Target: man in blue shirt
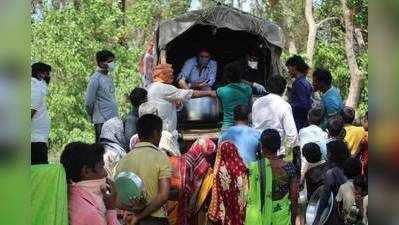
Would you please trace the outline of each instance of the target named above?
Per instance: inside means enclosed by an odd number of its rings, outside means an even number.
[[[205,49],[199,51],[198,56],[190,58],[186,61],[178,76],[178,83],[180,88],[187,89],[206,90],[210,90],[214,83],[216,78],[217,68],[217,62],[210,59],[211,55],[209,51]]]
[[[322,106],[324,110],[324,118],[321,127],[325,129],[328,119],[340,113],[343,107],[342,98],[339,89],[338,89],[332,85],[332,77],[330,72],[325,69],[317,68],[313,73],[313,86],[315,91],[320,91],[322,95],[321,100]]]
[[[102,127],[105,122],[110,119],[118,116],[118,106],[116,101],[115,92],[115,87],[113,81],[112,74],[116,67],[115,60],[115,55],[108,50],[102,50],[96,53],[97,69],[90,78],[87,88],[85,98],[85,102],[86,110],[91,120],[94,125],[95,130],[96,142],[99,142],[99,138],[101,133]]]
[[[256,161],[257,150],[260,146],[259,142],[261,133],[255,129],[248,126],[248,117],[250,112],[250,108],[245,105],[237,105],[234,110],[234,114],[235,126],[231,127],[227,131],[222,133],[220,140],[220,142],[228,140],[232,141],[236,146],[243,161],[247,166],[252,162]]]
[[[308,125],[307,117],[308,113],[312,106],[312,101],[311,97],[313,93],[313,89],[311,83],[306,79],[306,75],[309,67],[305,62],[302,57],[295,55],[286,60],[286,65],[288,69],[290,75],[295,79],[292,85],[292,88],[289,95],[289,102],[292,108],[294,118],[297,129],[298,130]]]

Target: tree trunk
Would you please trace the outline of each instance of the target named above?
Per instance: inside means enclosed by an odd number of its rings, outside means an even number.
[[[317,25],[314,19],[313,12],[313,1],[311,0],[306,0],[305,5],[305,15],[306,21],[308,25],[308,35],[306,53],[309,63],[310,67],[314,66],[313,65],[313,57],[315,52],[315,48],[317,29]]]
[[[245,0],[237,0],[237,4],[239,9],[242,10],[243,10],[243,4]]]
[[[345,49],[349,68],[351,77],[350,80],[350,84],[348,96],[346,101],[346,105],[350,107],[356,108],[358,104],[360,97],[363,79],[363,75],[359,68],[357,63],[354,49],[355,45],[354,36],[353,11],[349,8],[348,8],[346,0],[340,0],[342,6],[344,18],[345,26]]]
[[[125,12],[126,10],[126,0],[121,0],[120,3],[120,5],[119,5],[122,12]]]
[[[258,0],[254,0],[253,2],[255,10],[255,15],[259,17],[263,18],[264,11]]]
[[[313,59],[315,52],[316,42],[317,32],[320,27],[325,23],[329,22],[331,20],[335,20],[339,18],[335,17],[329,17],[322,20],[318,23],[315,22],[313,10],[313,0],[306,0],[305,5],[305,18],[308,25],[308,36],[306,52],[307,57],[309,61],[309,66],[312,67],[314,63],[313,64]]]
[[[294,39],[289,39],[288,42],[288,51],[290,55],[294,55],[298,54],[298,49],[297,51],[296,43]]]
[[[295,38],[294,38],[290,29],[290,22],[294,20],[292,20],[293,13],[291,9],[292,5],[287,1],[282,1],[281,4],[283,11],[282,22],[282,26],[287,42],[287,46],[289,54],[292,55],[297,54],[298,51],[297,50]]]
[[[366,45],[364,39],[363,40],[362,30],[359,28],[355,28],[355,35],[358,46],[359,47],[359,51],[362,52],[365,48]]]
[[[60,0],[59,3],[59,8],[62,12],[65,8],[66,6],[66,0]]]
[[[42,0],[34,0],[31,2],[32,12],[35,13],[36,13],[36,10],[41,9],[43,8],[43,4]]]

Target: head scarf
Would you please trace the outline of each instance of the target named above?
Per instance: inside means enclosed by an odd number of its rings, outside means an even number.
[[[103,139],[102,143],[103,142],[110,142],[115,143],[119,145],[123,148],[125,149],[127,146],[127,141],[125,140],[124,129],[124,125],[122,120],[116,117],[114,117],[105,122],[102,128],[100,136],[100,139]]]
[[[173,72],[172,65],[170,64],[160,64],[156,66],[154,70],[154,76],[153,74],[154,80],[155,81],[157,81],[163,83],[169,84],[173,82]]]
[[[148,101],[146,102],[141,104],[138,110],[139,117],[143,116],[141,115],[149,114],[158,115],[158,111],[155,105],[154,104],[154,103]]]
[[[177,225],[184,225],[189,224],[189,220],[192,215],[196,213],[196,203],[199,190],[200,190],[203,179],[207,173],[208,169],[210,169],[210,164],[207,160],[207,155],[215,153],[216,149],[216,146],[211,139],[202,137],[192,144],[187,153],[180,157],[171,156],[170,160],[173,168],[172,182],[172,186],[177,187],[179,191],[177,214]]]
[[[105,122],[102,129],[100,136],[100,141],[103,145],[105,150],[104,156],[104,160],[105,168],[108,174],[108,175],[112,175],[115,167],[118,162],[126,153],[126,149],[128,148],[128,144],[125,137],[124,132],[124,125],[123,121],[116,117],[114,117]]]
[[[208,213],[210,220],[225,225],[243,225],[245,218],[245,209],[246,203],[245,194],[247,193],[248,185],[248,174],[246,166],[239,155],[237,147],[231,141],[225,141],[220,144],[219,149],[214,168],[214,174],[215,182],[212,191],[211,201]]]

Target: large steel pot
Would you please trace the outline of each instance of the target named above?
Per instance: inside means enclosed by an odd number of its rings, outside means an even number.
[[[315,219],[321,196],[324,191],[324,187],[320,186],[311,196],[307,206],[306,213],[306,225],[312,225]],[[328,201],[328,205],[324,210],[321,215],[320,222],[321,220],[321,224],[324,224],[326,222],[330,215],[333,207],[334,202],[334,198],[332,193],[330,192],[329,200]]]
[[[186,117],[186,121],[214,121],[218,120],[220,109],[219,110],[220,105],[218,99],[213,97],[202,97],[200,98],[190,99],[184,103],[184,109]]]

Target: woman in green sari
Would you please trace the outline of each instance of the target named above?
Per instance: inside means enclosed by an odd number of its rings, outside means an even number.
[[[245,225],[294,225],[297,212],[298,186],[298,174],[294,166],[291,162],[287,162],[277,156],[277,152],[280,148],[281,144],[281,140],[278,131],[272,129],[268,129],[262,132],[261,138],[262,148],[261,154],[262,156],[260,160],[249,165],[250,172],[249,193],[246,214]]]

